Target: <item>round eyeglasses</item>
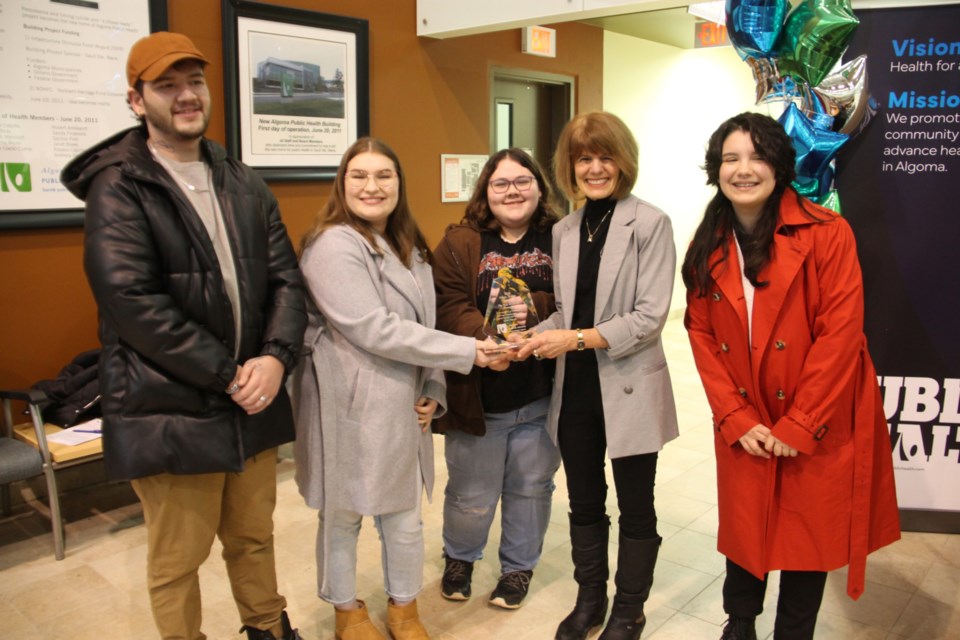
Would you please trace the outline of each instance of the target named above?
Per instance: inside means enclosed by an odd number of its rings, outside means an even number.
[[[492,180],[488,184],[493,192],[498,194],[507,192],[511,184],[519,191],[527,191],[536,181],[534,177],[530,176],[521,176],[513,180],[501,179]]]
[[[377,187],[384,189],[390,189],[395,185],[398,175],[395,171],[391,170],[380,171],[373,173],[358,170],[348,172],[345,177],[347,185],[354,189],[363,189],[372,177]]]

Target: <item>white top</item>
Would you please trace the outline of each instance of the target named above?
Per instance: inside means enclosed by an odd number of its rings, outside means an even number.
[[[748,344],[752,345],[752,316],[755,287],[749,280],[745,274],[744,269],[744,258],[736,237],[736,233],[734,230],[734,235],[737,252],[738,261],[740,268],[741,278],[747,311],[748,327]]]

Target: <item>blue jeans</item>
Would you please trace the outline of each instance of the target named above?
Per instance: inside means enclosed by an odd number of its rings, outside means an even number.
[[[560,455],[545,429],[549,398],[543,398],[512,412],[485,415],[486,435],[478,436],[452,431],[445,435],[445,454],[449,480],[445,492],[443,534],[445,555],[451,558],[471,562],[481,559],[499,500],[501,504],[501,537],[499,555],[502,573],[533,569],[538,562],[550,515],[552,494],[555,488],[553,477],[560,464]]]
[[[405,602],[414,599],[422,588],[424,557],[424,545],[420,498],[422,494],[422,488],[415,506],[412,510],[374,516],[373,520],[381,541],[381,558],[386,594],[396,602]],[[357,544],[363,516],[352,511],[335,510],[325,518],[323,510],[319,511],[319,523],[316,549],[319,597],[335,606],[353,603],[356,599]]]

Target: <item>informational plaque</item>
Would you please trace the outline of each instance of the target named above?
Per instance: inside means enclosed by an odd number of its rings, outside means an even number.
[[[59,172],[75,155],[119,130],[137,123],[126,102],[127,83],[125,71],[127,53],[135,41],[150,33],[151,2],[147,0],[0,0],[0,58],[3,62],[0,78],[0,211],[7,222],[17,214],[79,208],[83,205],[60,184]]]

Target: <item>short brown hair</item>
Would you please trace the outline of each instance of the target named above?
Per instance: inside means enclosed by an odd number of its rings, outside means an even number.
[[[608,112],[595,111],[579,114],[567,123],[560,134],[553,160],[554,172],[558,185],[571,201],[582,197],[577,186],[574,169],[577,157],[586,152],[605,155],[612,158],[620,171],[620,176],[613,197],[619,200],[629,195],[635,184],[638,174],[638,146],[635,138],[627,125],[618,117]]]

